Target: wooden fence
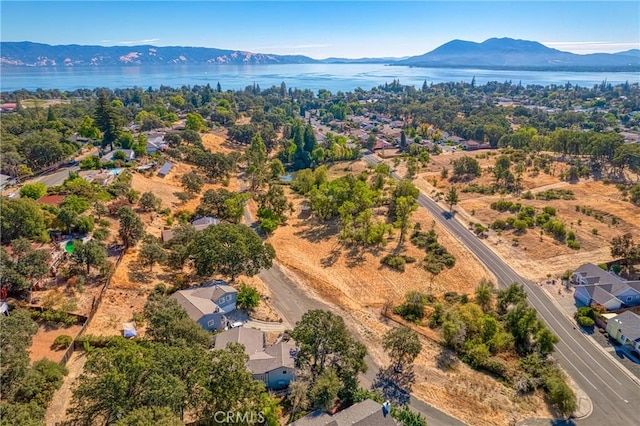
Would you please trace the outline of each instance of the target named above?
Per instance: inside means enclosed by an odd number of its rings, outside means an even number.
[[[65,352],[60,362],[61,365],[65,366],[74,351],[75,351],[76,341],[79,337],[83,335],[97,311],[104,296],[111,282],[113,274],[111,274],[107,279],[103,287],[98,296],[94,298],[91,309],[82,327]],[[124,250],[122,250],[117,258],[113,271],[115,272],[121,261],[124,254]]]

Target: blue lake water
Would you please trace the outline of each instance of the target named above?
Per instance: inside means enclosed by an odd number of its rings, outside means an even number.
[[[563,85],[567,83],[590,87],[605,80],[613,84],[628,82],[640,83],[640,73],[624,72],[570,72],[548,71],[510,71],[473,69],[417,68],[371,64],[297,64],[292,65],[179,65],[132,67],[74,67],[19,68],[3,67],[0,71],[0,91],[48,89],[73,90],[83,88],[105,87],[110,88],[148,87],[157,88],[161,85],[175,87],[211,84],[213,88],[219,81],[223,90],[244,88],[255,83],[260,85],[262,89],[285,82],[288,87],[314,90],[327,89],[333,92],[342,91],[352,91],[356,88],[370,89],[398,78],[402,84],[414,85],[419,88],[425,80],[430,83],[470,81],[475,77],[477,85],[491,81],[546,85],[552,84]]]

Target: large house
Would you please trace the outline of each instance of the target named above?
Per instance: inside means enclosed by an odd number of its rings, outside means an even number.
[[[243,345],[245,353],[249,356],[247,367],[251,372],[254,379],[264,382],[267,388],[271,390],[277,390],[287,388],[291,381],[295,381],[295,358],[297,351],[296,346],[291,342],[282,341],[267,347],[265,335],[263,331],[245,327],[238,327],[216,334],[214,349],[225,349],[229,343],[237,343]]]
[[[294,422],[289,424],[289,426],[396,426],[399,424],[391,416],[388,408],[370,399],[355,404],[333,415],[320,411],[316,411]]]
[[[574,298],[586,306],[596,303],[603,306],[608,310],[616,310],[626,307],[636,306],[640,305],[640,281],[627,281],[616,275],[606,271],[591,263],[587,263],[575,270],[573,274],[573,280],[575,287]]]
[[[626,311],[608,320],[606,330],[610,337],[625,345],[630,345],[632,349],[640,352],[640,316],[630,311]]]
[[[236,309],[237,295],[237,290],[219,279],[205,284],[203,286],[179,291],[171,295],[185,310],[189,316],[201,326],[204,330],[222,330],[228,325],[228,321],[225,315]]]

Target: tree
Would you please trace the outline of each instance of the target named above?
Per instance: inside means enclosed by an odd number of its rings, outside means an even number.
[[[144,236],[144,226],[141,220],[131,208],[125,206],[118,209],[118,215],[120,224],[119,227],[119,235],[125,245],[125,249],[133,246]]]
[[[422,345],[416,332],[406,327],[398,327],[390,330],[386,333],[383,339],[383,347],[391,359],[396,372],[404,371],[416,358],[422,349]]]
[[[400,236],[398,242],[398,247],[402,246],[407,231],[411,225],[410,219],[412,214],[417,208],[417,203],[414,197],[407,196],[403,196],[396,199],[396,220],[393,225],[400,229]]]
[[[211,343],[210,334],[201,328],[200,325],[192,320],[182,306],[180,306],[176,300],[163,295],[152,294],[148,299],[144,307],[143,314],[147,324],[147,335],[154,341],[167,345],[180,347],[187,346],[196,346],[204,349],[208,349]]]
[[[297,322],[292,333],[292,337],[296,342],[299,348],[296,366],[310,376],[313,383],[326,369],[333,369],[343,384],[339,392],[341,400],[348,403],[352,402],[357,390],[358,374],[366,371],[367,366],[364,360],[367,352],[365,346],[351,337],[342,318],[328,311],[316,310],[311,310],[304,313],[301,320]]]
[[[263,242],[261,238],[250,228],[244,225],[228,224],[221,224],[206,229],[196,235],[192,244],[192,255],[197,273],[201,276],[210,276],[215,273],[219,274],[225,277],[230,277],[232,281],[240,274],[251,276],[255,275],[263,269],[270,268],[275,257],[275,252],[272,246]]]
[[[490,312],[492,307],[492,301],[493,295],[494,285],[490,280],[482,279],[476,288],[475,293],[475,303],[480,306],[485,313]]]
[[[445,202],[449,205],[450,209],[450,213],[452,210],[454,205],[457,205],[459,201],[459,196],[457,190],[455,186],[451,186],[451,187],[448,192],[445,196]]]
[[[242,283],[238,292],[237,297],[237,304],[238,308],[247,310],[248,311],[252,311],[257,308],[260,302],[260,294],[255,287],[252,287],[244,283]]]
[[[275,158],[271,161],[269,165],[270,172],[271,176],[270,177],[275,180],[278,179],[285,174],[285,170],[283,164],[280,159]]]
[[[245,150],[245,156],[247,163],[247,167],[245,172],[250,181],[250,188],[253,192],[263,184],[267,176],[266,171],[267,156],[266,147],[259,133],[252,138],[251,145]]]
[[[29,366],[29,356],[28,349],[32,341],[32,336],[38,331],[38,326],[31,318],[29,311],[21,309],[16,309],[11,312],[9,316],[0,315],[0,346],[2,349],[2,355],[3,361],[0,365],[0,376],[3,386],[3,399],[7,398],[6,392],[14,388],[14,384],[21,380],[27,373]]]
[[[208,371],[209,375],[204,385],[207,395],[203,412],[205,420],[209,420],[209,424],[213,424],[214,412],[236,412],[243,413],[260,411],[264,401],[261,394],[265,391],[263,382],[252,379],[251,372],[245,367],[249,357],[245,353],[241,345],[234,343],[230,343],[225,350],[216,350],[212,352]]]
[[[97,127],[93,118],[87,115],[83,119],[78,128],[78,134],[83,137],[94,140],[100,139],[100,129]]]
[[[573,391],[561,377],[555,377],[553,376],[546,380],[545,386],[546,386],[550,402],[555,405],[562,415],[567,416],[571,415],[577,407],[576,397]]]
[[[98,128],[103,134],[102,147],[109,145],[112,152],[114,148],[114,142],[119,139],[120,129],[120,119],[109,99],[106,91],[103,90],[99,92],[98,101],[94,115],[95,123]]]
[[[182,176],[181,182],[186,192],[193,196],[201,191],[202,187],[204,184],[202,177],[195,172],[191,172]]]
[[[338,396],[341,385],[340,380],[336,373],[333,369],[327,369],[320,374],[313,383],[309,391],[309,397],[312,408],[328,411],[332,407]]]
[[[612,238],[610,249],[612,257],[626,259],[628,271],[635,265],[640,263],[640,243],[634,243],[633,236],[630,232],[623,235]]]
[[[99,269],[107,263],[107,252],[104,246],[97,241],[92,239],[86,243],[78,242],[74,242],[74,249],[72,257],[75,263],[81,266],[86,266],[86,275],[90,274],[91,267]]]
[[[25,198],[9,199],[3,198],[0,213],[0,238],[4,243],[22,237],[31,238],[42,237],[46,230],[45,221],[45,216],[39,204],[35,201],[29,198]]]
[[[167,261],[167,255],[164,249],[160,243],[157,238],[149,237],[150,238],[145,238],[138,254],[138,258],[143,265],[149,266],[150,273],[153,269],[153,266],[157,263],[161,264]]]
[[[504,315],[510,307],[518,304],[522,302],[526,301],[527,295],[522,286],[516,283],[513,283],[504,290],[499,290],[497,296],[497,310],[499,314]]]
[[[47,188],[45,184],[41,182],[34,182],[36,183],[26,184],[20,188],[20,197],[30,198],[36,200],[44,196],[47,192]]]
[[[202,132],[207,130],[206,124],[203,118],[200,114],[196,113],[188,113],[185,123],[185,130],[191,130],[197,132]]]
[[[481,172],[481,168],[479,162],[474,158],[466,155],[458,159],[451,161],[452,166],[453,177],[457,179],[464,180],[470,180],[480,176]]]
[[[143,407],[133,410],[124,417],[116,422],[114,426],[183,426],[184,422],[168,407],[159,407]]]
[[[159,209],[161,205],[161,200],[151,192],[144,192],[140,198],[139,203],[143,210],[148,211],[155,211]]]

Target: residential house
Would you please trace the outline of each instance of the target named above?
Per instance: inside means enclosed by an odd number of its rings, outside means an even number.
[[[392,149],[394,148],[393,144],[390,143],[382,139],[377,139],[377,141],[373,148],[373,151],[381,150],[386,149]]]
[[[467,141],[462,143],[462,148],[469,151],[473,150],[486,149],[490,149],[491,145],[488,143],[478,141],[474,140],[469,140]]]
[[[289,426],[397,426],[399,423],[391,417],[389,408],[382,405],[370,399],[355,404],[333,415],[318,410],[294,422],[289,424]]]
[[[191,226],[197,231],[201,231],[209,227],[214,225],[218,225],[221,221],[217,218],[208,216],[204,216],[191,222]],[[166,229],[161,232],[161,237],[162,241],[166,243],[174,238],[174,229]]]
[[[254,379],[264,382],[267,388],[271,390],[286,389],[291,382],[295,380],[295,357],[297,353],[297,347],[291,342],[282,341],[270,346],[266,346],[266,337],[263,331],[245,327],[238,327],[216,334],[214,349],[225,349],[229,343],[243,344],[245,353],[249,356],[247,367],[251,372]]]
[[[0,111],[3,112],[12,112],[17,109],[17,103],[5,103],[0,105]]]
[[[163,151],[167,148],[167,144],[163,141],[164,134],[149,134],[147,141],[146,149],[146,153],[149,155],[155,153],[159,151]]]
[[[605,307],[609,310],[617,310],[623,307],[637,306],[640,305],[640,281],[627,281],[616,275],[606,271],[591,263],[587,263],[576,269],[573,274],[573,281],[575,285],[574,299],[589,307],[593,303],[599,304]]]
[[[116,149],[102,156],[101,161],[106,162],[114,160],[114,155],[119,152],[123,152],[125,156],[125,157],[124,161],[129,162],[129,161],[133,161],[136,157],[135,151],[134,151],[130,149]]]
[[[630,311],[626,311],[608,320],[606,330],[608,335],[624,345],[629,345],[633,349],[640,352],[640,316]]]
[[[189,316],[201,326],[204,330],[222,330],[229,324],[225,315],[236,309],[237,295],[237,290],[224,282],[219,280],[206,283],[203,286],[179,291],[171,295],[185,310]]]

